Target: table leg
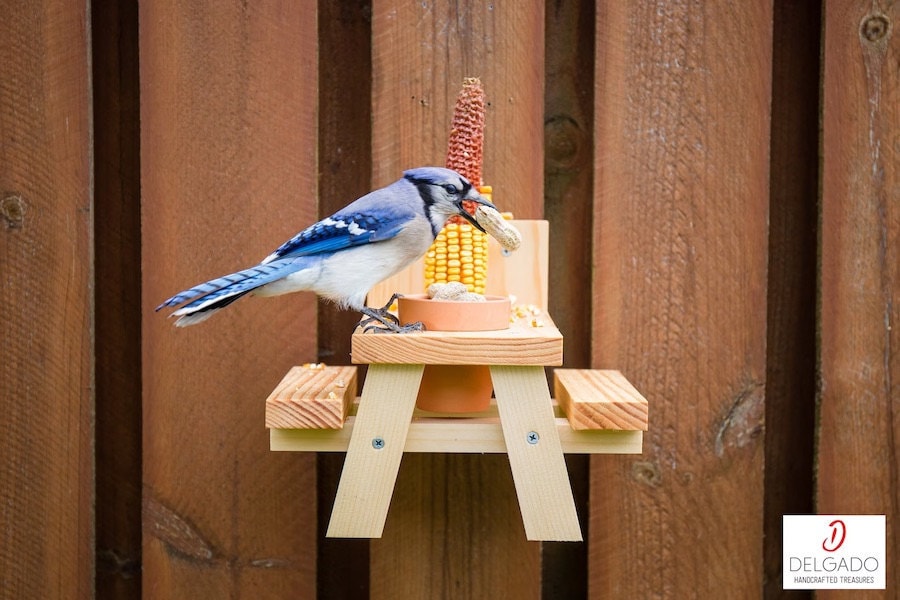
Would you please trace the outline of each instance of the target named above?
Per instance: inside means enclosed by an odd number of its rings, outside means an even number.
[[[421,380],[424,365],[373,364],[369,367],[345,461],[326,537],[381,538]]]
[[[526,533],[527,540],[556,541],[583,541],[561,445],[555,424],[549,389],[542,366],[491,366],[492,379],[503,432]]]

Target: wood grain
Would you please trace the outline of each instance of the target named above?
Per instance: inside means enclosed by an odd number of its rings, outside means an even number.
[[[582,535],[554,418],[543,368],[527,366],[495,365],[490,368],[502,427],[527,539],[553,541],[582,541]]]
[[[900,112],[900,77],[896,68],[900,47],[895,28],[900,21],[900,7],[868,2],[827,2],[824,11],[824,41],[823,166],[821,224],[820,367],[816,510],[821,513],[885,514],[887,518],[887,596],[896,596],[900,587],[900,536],[897,525],[900,515],[900,468],[897,443],[900,438],[900,345],[898,286],[900,279],[900,212],[897,208]],[[865,594],[846,592],[818,593],[827,598],[861,597]],[[884,592],[871,592],[867,597],[884,597]]]
[[[541,326],[535,326],[529,318],[516,318],[506,330],[462,332],[428,331],[399,335],[364,333],[359,329],[352,335],[352,358],[355,363],[441,364],[452,365],[492,365],[505,364],[546,366],[562,364],[563,338],[548,315],[541,315]]]
[[[372,593],[381,595],[390,590],[403,590],[399,597],[420,598],[539,598],[540,544],[526,541],[507,457],[502,455],[436,454],[405,455],[397,482],[390,515],[382,539],[372,541]]]
[[[372,538],[381,537],[389,508],[423,371],[423,365],[377,364],[370,367],[348,449],[327,534],[329,537]]]
[[[338,429],[342,427],[357,393],[357,368],[352,366],[328,367],[315,365],[293,367],[271,393],[266,401],[266,427],[271,428],[295,427],[313,429]]]
[[[589,594],[593,597],[758,597],[762,594],[763,437],[766,330],[766,272],[772,19],[771,6],[763,3],[717,4],[623,2],[598,5],[595,86],[595,249],[593,367],[619,369],[647,398],[654,410],[642,458],[592,457]]]
[[[160,2],[140,5],[141,130],[143,258],[143,468],[144,494],[143,595],[148,598],[212,598],[256,596],[295,598],[315,595],[316,474],[314,457],[270,453],[263,416],[263,401],[291,366],[316,359],[315,300],[311,295],[243,299],[204,324],[181,330],[152,308],[184,287],[255,264],[283,241],[316,219],[316,21],[313,3],[191,4]]]
[[[0,479],[0,598],[89,598],[93,593],[93,425],[92,234],[92,173],[88,15],[84,4],[19,3],[4,2],[0,23],[0,249],[0,324]]]
[[[616,430],[648,430],[648,402],[619,371],[609,370],[556,369],[554,373],[554,394],[565,413],[573,429],[578,430],[605,429]]]
[[[507,448],[498,417],[469,417],[458,419],[425,417],[412,419],[404,448],[404,453],[458,453],[471,454],[494,453],[507,454]],[[642,431],[604,430],[573,430],[566,417],[555,417],[554,423],[564,454],[641,454]],[[356,416],[350,416],[342,429],[301,429],[302,423],[297,423],[295,429],[271,429],[270,446],[273,451],[330,452],[346,452],[356,421]]]
[[[462,2],[400,3],[373,1],[373,185],[394,181],[401,169],[422,164],[444,164],[452,109],[464,76],[479,76],[485,86],[488,107],[486,117],[484,179],[493,189],[497,206],[523,220],[543,217],[543,7],[537,3],[518,4]],[[468,457],[407,456],[403,463],[384,539],[372,543],[371,590],[372,598],[423,597],[445,594],[456,598],[499,597],[533,598],[539,593],[539,545],[525,543],[507,461]],[[490,502],[480,501],[471,489],[490,495]],[[477,556],[479,571],[468,569]],[[447,491],[446,500],[434,495]]]
[[[479,76],[485,88],[487,107],[485,132],[483,177],[486,185],[492,185],[494,202],[503,211],[511,211],[519,219],[542,218],[543,160],[543,6],[535,1],[522,5],[473,1],[453,2],[403,3],[377,0],[373,1],[373,183],[381,186],[396,180],[403,169],[425,165],[444,166],[453,107],[464,77]]]

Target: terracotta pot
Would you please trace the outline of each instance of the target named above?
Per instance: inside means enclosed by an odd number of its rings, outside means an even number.
[[[486,296],[486,302],[465,302],[430,299],[426,294],[405,295],[398,299],[398,316],[403,324],[419,321],[424,323],[428,331],[483,331],[509,329],[510,298],[502,296]]]
[[[510,301],[508,297],[488,296],[485,302],[461,302],[429,299],[426,294],[404,296],[398,300],[398,315],[402,325],[418,321],[424,322],[427,331],[483,331],[507,329],[509,325]],[[489,407],[493,389],[489,367],[482,365],[426,365],[417,399],[417,406],[422,410],[445,413],[466,413],[483,411]]]

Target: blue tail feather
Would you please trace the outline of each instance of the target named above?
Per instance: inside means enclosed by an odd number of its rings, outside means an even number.
[[[205,305],[210,309],[221,308],[252,290],[277,280],[300,269],[300,261],[293,259],[285,259],[263,264],[208,281],[178,293],[166,300],[156,308],[157,311],[165,307],[182,307],[178,310],[183,314],[189,313],[192,309]],[[212,304],[217,298],[222,298],[229,302]]]

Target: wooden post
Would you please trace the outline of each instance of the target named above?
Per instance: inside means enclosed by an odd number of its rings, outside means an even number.
[[[539,2],[513,5],[500,3],[399,3],[377,0],[373,4],[373,186],[393,181],[402,169],[423,164],[444,164],[454,99],[465,76],[479,76],[486,87],[487,103],[484,178],[494,188],[494,199],[503,210],[513,211],[517,218],[542,218],[543,154],[543,7]],[[540,590],[539,545],[525,542],[506,459],[485,460],[480,457],[415,455],[405,457],[398,480],[397,497],[404,497],[402,510],[391,510],[383,539],[373,541],[371,548],[371,594],[373,598],[424,597],[444,593],[458,597],[536,597]],[[483,487],[497,485],[507,493],[490,493],[491,502],[466,485],[450,485],[446,482],[472,481]],[[441,543],[431,543],[436,526],[441,532]],[[477,569],[468,568],[474,556],[479,557]],[[447,502],[454,506],[451,511],[440,510]],[[511,569],[510,564],[531,567]],[[447,499],[435,496],[446,491]]]
[[[653,412],[643,457],[593,457],[589,567],[591,597],[758,597],[762,594],[763,437],[766,330],[766,279],[772,7],[770,3],[649,4],[635,1],[598,4],[595,85],[595,210],[593,367],[619,369],[648,398]],[[654,533],[633,536],[634,530]]]
[[[0,20],[0,298],[0,522],[0,598],[90,598],[93,594],[93,331],[92,326],[93,232],[89,18],[86,3],[4,3]]]
[[[821,211],[820,414],[817,449],[817,512],[826,513],[886,514],[887,520],[887,596],[896,596],[900,587],[900,463],[897,456],[900,437],[900,322],[900,211],[897,204],[900,115],[900,77],[897,73],[899,6],[883,7],[866,2],[843,1],[825,3],[822,207]],[[821,592],[817,595],[830,598],[856,597],[852,592]]]
[[[152,2],[140,5],[140,32],[143,241],[143,386],[144,496],[143,593],[146,598],[311,597],[315,595],[316,476],[314,456],[271,454],[259,403],[292,365],[315,361],[315,298],[311,295],[243,299],[209,321],[187,329],[175,329],[163,315],[152,310],[164,299],[187,286],[254,264],[316,218],[316,164],[317,34],[314,2],[249,4]]]

